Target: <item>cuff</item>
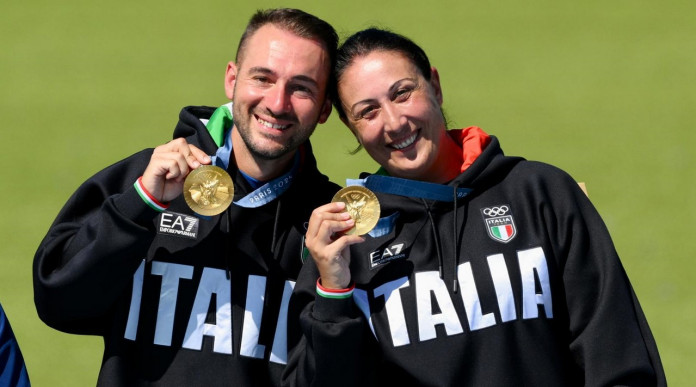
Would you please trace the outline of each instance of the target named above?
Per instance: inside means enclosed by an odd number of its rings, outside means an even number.
[[[143,201],[150,207],[155,210],[159,212],[163,212],[165,210],[169,207],[169,203],[163,203],[159,201],[149,192],[145,188],[142,183],[142,175],[134,184],[135,189]]]
[[[351,284],[348,288],[342,289],[330,289],[324,288],[321,284],[321,278],[318,278],[316,285],[316,291],[318,295],[325,298],[342,299],[351,298],[355,287],[355,283]]]

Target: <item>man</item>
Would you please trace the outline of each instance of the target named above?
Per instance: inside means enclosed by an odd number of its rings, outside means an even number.
[[[99,172],[82,185],[63,208],[36,253],[34,264],[35,301],[40,317],[51,327],[70,333],[103,335],[105,350],[98,385],[277,385],[286,360],[286,309],[302,260],[302,237],[312,209],[329,200],[338,187],[318,171],[308,139],[317,124],[326,122],[331,110],[327,87],[338,38],[333,28],[324,21],[298,10],[279,9],[259,12],[252,17],[240,41],[235,62],[229,62],[225,77],[225,91],[232,103],[218,108],[184,107],[172,142],[138,153]],[[234,203],[219,215],[195,216],[182,194],[186,176],[201,165],[213,163],[227,170],[234,182]]]

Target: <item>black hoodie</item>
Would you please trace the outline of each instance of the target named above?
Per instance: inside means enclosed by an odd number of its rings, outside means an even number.
[[[665,378],[655,342],[602,220],[582,190],[569,175],[551,165],[505,156],[494,136],[467,169],[449,184],[453,200],[439,201],[376,192],[383,217],[399,213],[393,229],[385,235],[351,246],[351,271],[355,287],[352,300],[315,297],[316,265],[306,264],[298,280],[290,314],[301,314],[303,337],[290,340],[299,343],[287,366],[287,383],[310,380],[318,385],[383,385],[474,386],[665,385]],[[463,198],[454,199],[454,187],[470,188],[471,192]]]
[[[164,213],[154,211],[139,197],[133,185],[148,164],[153,149],[144,150],[99,172],[79,187],[60,212],[38,249],[34,261],[35,303],[40,317],[47,324],[64,332],[104,336],[105,349],[98,385],[138,385],[187,386],[239,385],[244,386],[277,385],[287,357],[285,324],[287,303],[302,263],[302,240],[311,210],[329,201],[338,188],[318,170],[308,141],[300,149],[301,163],[290,188],[277,199],[257,208],[244,208],[233,204],[225,213],[211,217],[198,217],[188,208],[182,195],[173,201]],[[201,120],[209,118],[215,109],[208,107],[187,107],[182,110],[173,137],[182,137],[213,156],[217,147]],[[235,201],[250,192],[252,188],[231,162],[228,171],[235,182]]]

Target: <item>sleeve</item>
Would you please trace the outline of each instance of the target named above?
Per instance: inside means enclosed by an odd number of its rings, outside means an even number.
[[[24,360],[8,319],[1,305],[0,306],[0,386],[18,386],[16,387],[30,386],[30,382]]]
[[[320,274],[310,256],[309,262],[305,263],[300,273],[290,304],[288,320],[288,344],[289,352],[288,363],[283,375],[283,386],[368,386],[376,384],[373,380],[375,353],[378,349],[365,317],[355,305],[352,298],[333,299],[317,295],[316,284]]]
[[[604,222],[586,195],[569,175],[563,174],[549,184],[551,195],[548,202],[555,202],[552,209],[544,210],[548,229],[552,237],[557,243],[555,257],[567,257],[561,263],[562,279],[568,311],[570,342],[569,346],[575,361],[584,372],[585,386],[625,385],[666,385],[665,376],[655,341]]]
[[[108,320],[108,313],[124,289],[131,283],[133,275],[145,257],[155,234],[153,219],[159,214],[141,199],[133,185],[149,161],[151,150],[145,150],[101,171],[80,186],[61,210],[39,246],[34,258],[33,271],[35,304],[40,318],[49,326],[69,333],[92,334],[101,334],[103,322]]]

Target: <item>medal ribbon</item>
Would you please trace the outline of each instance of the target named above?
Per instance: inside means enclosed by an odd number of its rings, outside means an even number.
[[[371,175],[364,179],[346,179],[346,185],[359,185],[369,189],[374,192],[385,193],[403,196],[450,202],[454,202],[453,187],[445,185],[381,175]],[[379,219],[377,225],[367,234],[374,238],[383,236],[389,234],[394,229],[395,223],[399,216],[399,211],[393,214]],[[457,188],[457,198],[462,198],[471,192],[472,190],[468,188]]]
[[[346,179],[346,185],[359,185],[369,189],[374,192],[386,193],[403,196],[450,202],[454,201],[453,189],[454,187],[446,185],[386,176],[376,175],[371,175],[364,179]],[[473,190],[468,188],[457,188],[456,191],[457,198],[463,198]]]
[[[373,229],[368,232],[368,236],[369,235],[374,238],[380,237],[389,234],[394,228],[397,220],[400,214],[399,212],[396,212],[391,215],[385,217],[379,218],[377,223]]]
[[[235,202],[234,203],[241,207],[250,208],[260,207],[261,206],[272,201],[283,194],[290,186],[296,172],[299,168],[300,161],[299,152],[296,152],[291,170],[283,175],[272,180]]]
[[[228,166],[232,150],[231,137],[229,133],[233,125],[232,102],[221,106],[215,110],[208,121],[205,125],[216,144],[218,148],[215,155],[211,157],[212,161],[211,164],[222,168],[226,170]]]
[[[206,124],[206,127],[219,147],[214,156],[211,156],[212,164],[227,170],[233,149],[231,138],[229,134],[233,125],[232,104],[231,102],[216,109]],[[297,170],[299,169],[300,159],[299,151],[295,153],[292,169],[286,173],[268,182],[245,196],[234,203],[241,207],[250,208],[259,207],[272,201],[283,194],[290,186]]]

